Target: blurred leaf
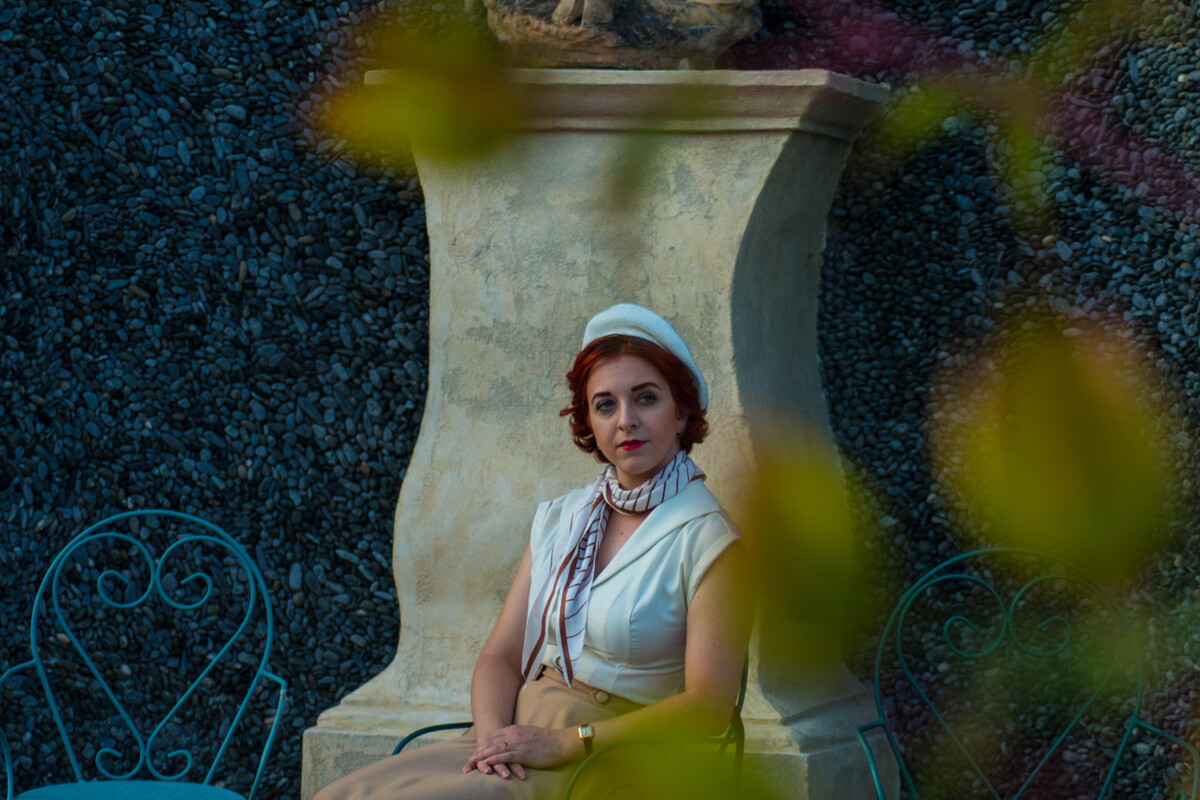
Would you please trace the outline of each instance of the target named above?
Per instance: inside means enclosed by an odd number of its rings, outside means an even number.
[[[1042,137],[1032,120],[1014,120],[1004,127],[1005,136],[1010,148],[1009,160],[1004,178],[1012,188],[1014,199],[1020,207],[1025,209],[1026,215],[1035,214],[1039,219],[1049,212],[1049,198],[1044,189],[1045,176],[1040,159]]]
[[[362,148],[378,152],[393,152],[408,147],[436,159],[451,160],[481,156],[501,143],[519,127],[526,106],[518,88],[506,78],[500,54],[490,39],[468,36],[429,41],[399,35],[385,37],[380,49],[386,69],[367,76],[375,83],[347,88],[333,98],[325,121],[331,132]]]
[[[1093,59],[1093,53],[1112,40],[1129,35],[1140,26],[1146,13],[1138,0],[1097,0],[1083,4],[1077,11],[1060,14],[1042,44],[1028,58],[1024,66],[1014,65],[1014,75],[1002,77],[990,71],[974,74],[956,68],[950,72],[927,74],[905,97],[888,111],[878,134],[889,139],[894,152],[911,153],[922,142],[941,135],[941,122],[966,107],[986,109],[998,126],[1009,155],[1002,178],[1012,187],[1017,206],[1025,211],[1013,219],[1019,228],[1041,227],[1052,204],[1044,188],[1043,144],[1051,121],[1051,99],[1062,91],[1067,74]]]
[[[1104,583],[1132,577],[1160,544],[1173,494],[1170,449],[1161,427],[1167,415],[1146,401],[1154,386],[1132,346],[1096,328],[1082,325],[1066,330],[1049,319],[1040,318],[1012,324],[992,368],[982,364],[949,377],[951,389],[934,420],[934,455],[942,472],[1002,544],[1058,553]]]
[[[729,800],[736,797],[766,797],[761,792],[747,790],[735,791],[732,750],[719,757],[715,747],[696,744],[683,736],[669,736],[654,740],[632,740],[626,745],[604,750],[588,765],[571,795],[582,800],[638,800],[644,798],[687,798],[691,800]]]
[[[1145,19],[1146,7],[1140,0],[1091,0],[1081,5],[1075,15],[1061,15],[1059,24],[1055,25],[1030,57],[1027,70],[1037,81],[1060,86],[1067,71],[1083,65],[1092,59],[1092,54],[1108,41],[1130,34],[1139,29]]]
[[[881,140],[889,140],[889,148],[906,154],[915,150],[918,144],[929,139],[931,134],[941,135],[943,120],[958,113],[963,101],[955,87],[941,85],[935,82],[923,88],[915,88],[889,108],[881,123],[881,130],[876,135]]]
[[[1028,81],[1000,83],[993,78],[985,79],[962,75],[931,76],[919,91],[912,91],[890,109],[877,136],[889,140],[889,150],[907,155],[922,143],[942,134],[945,120],[965,114],[968,107],[983,107],[998,120],[1001,138],[1007,146],[1007,159],[1003,162],[1001,179],[1011,185],[1016,203],[1025,210],[1018,223],[1032,214],[1034,222],[1043,222],[1050,201],[1043,187],[1042,143],[1044,138],[1041,125],[1047,105],[1047,95],[1038,84]]]
[[[623,138],[621,150],[613,161],[607,182],[607,206],[615,210],[633,213],[640,207],[640,200],[650,183],[658,154],[670,138],[662,133],[681,121],[700,119],[712,116],[718,109],[718,92],[714,87],[680,85],[660,87],[642,110],[630,133]]]
[[[864,623],[875,626],[874,615],[869,621],[848,615],[849,599],[862,593],[854,552],[854,523],[847,497],[841,463],[833,444],[818,435],[780,438],[777,450],[764,456],[756,482],[746,532],[760,594],[761,673],[765,683],[795,681],[797,674],[812,676],[838,662],[842,640],[858,633],[851,628]]]
[[[1025,214],[1016,216],[1016,223],[1021,224],[1033,214],[1033,222],[1044,222],[1050,206],[1049,198],[1044,188],[1046,167],[1043,161],[1046,136],[1044,126],[1050,107],[1051,89],[1035,79],[1000,81],[964,75],[938,77],[936,82],[942,92],[980,104],[996,117],[999,136],[1008,149],[1001,167],[1001,178],[1011,186],[1016,204],[1024,209]]]

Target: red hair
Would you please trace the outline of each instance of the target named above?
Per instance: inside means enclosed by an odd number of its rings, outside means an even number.
[[[597,445],[588,420],[587,383],[592,371],[602,361],[622,355],[638,357],[653,366],[667,381],[677,410],[687,416],[687,423],[680,437],[681,448],[689,454],[692,446],[703,441],[708,431],[705,410],[700,406],[698,389],[691,372],[677,356],[648,340],[621,334],[614,334],[596,339],[581,350],[566,377],[571,395],[570,405],[560,411],[560,416],[567,416],[575,444],[586,453],[593,454],[600,463],[609,463]]]

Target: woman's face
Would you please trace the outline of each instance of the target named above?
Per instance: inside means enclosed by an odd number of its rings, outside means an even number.
[[[620,355],[600,362],[592,370],[588,378],[585,395],[588,403],[588,421],[599,449],[616,470],[618,481],[624,489],[632,488],[648,480],[670,461],[681,448],[678,436],[687,420],[676,406],[668,383],[659,371],[644,359],[630,355]]]

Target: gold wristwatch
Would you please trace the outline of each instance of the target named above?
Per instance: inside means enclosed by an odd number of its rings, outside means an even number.
[[[592,755],[593,751],[593,744],[594,730],[592,724],[583,724],[578,727],[578,734],[584,745],[586,757]]]

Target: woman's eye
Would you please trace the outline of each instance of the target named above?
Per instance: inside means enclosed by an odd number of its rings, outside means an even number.
[[[600,411],[606,411],[610,409],[613,405],[612,401],[608,400],[604,400],[597,402],[594,406],[594,410],[599,412]]]
[[[654,403],[657,399],[656,395],[652,393],[647,393],[642,395],[637,399],[644,404],[649,404]]]

